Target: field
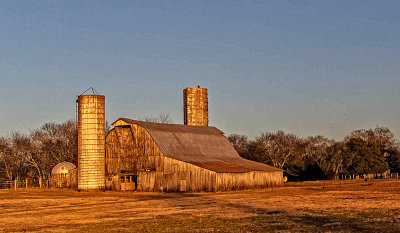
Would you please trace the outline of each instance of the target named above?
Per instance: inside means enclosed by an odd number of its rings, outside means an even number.
[[[122,192],[78,192],[70,190],[38,189],[0,190],[0,231],[11,232],[112,232],[130,232],[134,231],[149,232],[262,232],[270,231],[285,232],[361,232],[400,232],[400,180],[353,180],[351,181],[328,181],[293,183],[288,183],[283,187],[258,190],[211,193],[144,193]]]

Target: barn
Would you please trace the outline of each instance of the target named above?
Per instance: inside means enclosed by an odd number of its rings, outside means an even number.
[[[282,185],[283,170],[241,158],[221,131],[215,127],[157,123],[138,121],[125,118],[120,118],[112,124],[114,128],[106,135],[106,158],[105,162],[106,170],[106,188],[116,190],[163,191],[218,191],[259,188],[265,188],[271,186]]]
[[[78,190],[101,190],[105,189],[116,190],[163,191],[171,192],[176,191],[219,191],[243,189],[263,188],[283,184],[283,170],[241,158],[221,131],[215,127],[209,126],[208,109],[208,89],[197,87],[193,88],[187,87],[183,92],[184,124],[165,124],[132,120],[127,118],[120,118],[113,123],[113,128],[105,136],[105,97],[97,93],[92,87],[77,97],[78,134],[78,157],[77,186]],[[84,94],[91,89],[93,94]]]

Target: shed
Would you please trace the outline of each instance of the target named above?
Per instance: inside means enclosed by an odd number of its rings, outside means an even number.
[[[69,162],[61,162],[56,165],[52,170],[51,175],[51,179],[50,179],[52,188],[53,187],[62,188],[70,188],[76,185],[76,178],[77,180],[76,174],[76,170],[77,170],[75,165]]]
[[[173,124],[166,124],[138,121],[125,118],[120,118],[112,124],[114,128],[106,135],[106,174],[108,178],[106,182],[107,188],[119,190],[123,189],[127,190],[156,191],[214,191],[244,189],[262,188],[283,184],[283,171],[279,169],[263,164],[241,158],[220,129],[210,126],[196,126]]]

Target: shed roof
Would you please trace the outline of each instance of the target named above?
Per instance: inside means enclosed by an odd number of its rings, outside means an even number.
[[[229,141],[217,127],[207,126],[194,126],[174,124],[165,124],[132,120],[127,118],[120,118],[112,124],[115,126],[121,125],[121,121],[127,124],[136,124],[146,129],[164,155],[171,158],[190,163],[203,168],[217,172],[238,172],[261,171],[280,171],[280,169],[256,162],[241,158]]]
[[[68,171],[76,168],[77,167],[73,164],[69,162],[61,162],[59,163],[53,168],[51,173],[52,175],[57,174],[69,173],[68,172]]]

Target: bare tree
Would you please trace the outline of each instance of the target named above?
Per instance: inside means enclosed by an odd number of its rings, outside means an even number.
[[[282,131],[278,131],[275,133],[262,133],[261,136],[256,138],[255,143],[255,153],[260,157],[259,161],[267,164],[271,164],[275,167],[292,171],[293,172],[296,166],[296,162],[300,162],[303,148],[303,144],[302,140],[293,134],[288,134]]]
[[[3,171],[4,170],[6,177],[0,177],[2,179],[6,178],[10,181],[12,181],[14,177],[14,172],[17,168],[15,166],[15,160],[12,155],[13,155],[12,152],[11,145],[8,138],[1,137],[0,140],[0,169],[1,167]]]
[[[32,132],[30,136],[31,142],[29,161],[30,164],[37,169],[39,180],[44,180],[50,177],[52,168],[58,163],[64,161],[75,163],[77,162],[77,140],[76,125],[74,121],[71,120],[60,124],[52,123],[46,123],[39,129]]]
[[[168,124],[172,124],[173,122],[169,115],[169,114],[164,113],[160,113],[159,115],[155,117],[149,116],[143,118],[143,122],[144,121],[159,123]]]
[[[33,166],[38,164],[33,164],[31,159],[32,155],[31,141],[29,137],[24,134],[18,133],[19,132],[14,132],[11,137],[10,139],[12,148],[11,149],[11,154],[13,161],[14,173],[13,178],[18,181],[22,176],[22,175],[26,175],[26,170],[30,170],[28,166]],[[38,168],[37,166],[34,168]]]
[[[249,142],[247,138],[247,136],[235,134],[232,134],[228,136],[228,139],[232,145],[241,157],[246,158],[249,156]]]
[[[311,166],[316,165],[320,170],[324,174],[320,174],[319,173],[320,177],[312,177],[320,179],[331,178],[338,174],[342,159],[341,160],[342,144],[338,143],[331,139],[328,139],[322,136],[318,135],[319,136],[307,137],[306,141],[304,153],[305,159],[308,164],[307,166]],[[308,174],[312,176],[318,174]]]

